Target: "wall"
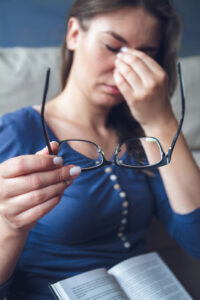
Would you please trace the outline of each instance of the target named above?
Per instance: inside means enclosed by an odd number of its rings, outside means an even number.
[[[13,47],[17,46],[34,47],[58,46],[62,43],[65,30],[65,17],[69,7],[73,1],[71,0],[0,0],[0,47]],[[184,25],[184,31],[180,56],[200,55],[200,41],[199,37],[200,27],[200,20],[199,16],[200,6],[200,1],[196,0],[173,0],[175,7],[182,17]]]

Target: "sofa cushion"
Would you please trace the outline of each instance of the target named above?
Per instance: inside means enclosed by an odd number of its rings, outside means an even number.
[[[60,90],[60,48],[54,47],[56,48],[0,48],[0,113],[1,115],[9,111],[12,111],[23,106],[32,105],[41,103],[42,99],[46,73],[47,68],[50,67],[51,71],[50,81],[48,95],[48,99],[50,99],[56,95]]]

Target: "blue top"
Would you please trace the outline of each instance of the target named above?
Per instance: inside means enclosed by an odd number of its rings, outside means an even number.
[[[195,257],[200,258],[200,208],[186,215],[179,215],[171,209],[158,170],[153,177],[140,172],[114,166],[110,166],[87,172],[83,172],[65,192],[59,204],[50,212],[38,221],[36,226],[31,230],[23,252],[20,258],[13,276],[7,283],[0,287],[0,300],[7,294],[8,300],[46,300],[54,299],[47,285],[85,271],[100,267],[110,268],[115,264],[129,257],[146,252],[144,237],[153,215],[157,216],[164,225],[173,238]],[[33,154],[45,147],[45,143],[41,127],[39,114],[32,107],[26,107],[15,112],[7,114],[0,118],[0,162],[23,154]],[[50,140],[58,140],[49,127],[48,130]],[[70,149],[68,155],[73,155],[74,150]],[[82,154],[79,159],[86,159]]]

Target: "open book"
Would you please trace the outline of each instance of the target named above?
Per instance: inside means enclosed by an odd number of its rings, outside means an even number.
[[[58,282],[54,284],[50,285],[50,287],[57,299],[62,300],[141,300],[168,300],[191,300],[192,298],[177,279],[157,253],[153,252],[151,253],[143,254],[126,260],[116,265],[107,271],[106,269],[101,268],[86,272]]]

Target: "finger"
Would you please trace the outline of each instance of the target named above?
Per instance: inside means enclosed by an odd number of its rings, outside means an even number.
[[[10,221],[12,226],[16,229],[25,228],[23,227],[29,226],[34,223],[53,209],[59,202],[61,198],[61,196],[57,196],[45,202],[33,207],[28,210],[23,212],[15,217]]]
[[[48,147],[47,146],[41,150],[37,151],[36,154],[37,155],[43,155],[47,154],[45,155],[49,154]]]
[[[55,155],[57,155],[59,150],[59,143],[55,142],[57,141],[52,141],[50,144],[52,151],[54,154]],[[48,155],[49,153],[48,147],[46,146],[45,148],[37,152],[36,155],[41,154],[45,155],[44,154]]]
[[[65,181],[67,182],[62,182],[46,187],[42,189],[33,191],[19,196],[14,197],[8,200],[5,208],[1,207],[1,212],[5,217],[9,219],[11,217],[19,214],[33,207],[43,203],[57,196],[61,196],[66,188],[70,186],[71,185],[73,181]]]
[[[9,159],[1,164],[0,167],[0,175],[4,178],[13,178],[19,176],[25,175],[31,173],[48,170],[54,169],[59,167],[62,166],[62,162],[63,162],[62,158],[59,158],[55,156],[45,155],[23,155],[25,156],[21,156]]]
[[[39,172],[27,175],[14,178],[10,178],[6,180],[5,179],[4,188],[4,198],[9,198],[20,195],[25,194],[29,192],[38,190],[43,188],[49,186],[56,184],[56,183],[70,181],[74,179],[81,173],[81,169],[79,167],[75,167],[71,165],[72,166],[64,166],[61,168],[59,168],[45,172]],[[72,176],[70,171],[74,170],[74,168],[76,172]]]
[[[139,76],[131,65],[126,63],[125,61],[121,59],[117,59],[115,63],[117,69],[121,74],[125,80],[133,89],[134,90],[140,88],[142,88],[142,82],[140,76]]]
[[[114,79],[118,88],[126,101],[129,103],[129,99],[134,96],[134,90],[128,83],[126,79],[118,69],[115,69],[114,74]]]
[[[135,72],[140,81],[139,80],[136,82],[130,81],[129,84],[131,85],[136,84],[135,88],[140,88],[141,83],[139,82],[141,81],[146,85],[149,83],[151,83],[155,73],[153,72],[152,71],[146,63],[139,57],[133,54],[127,53],[121,53],[118,56],[119,64],[118,62],[119,67],[121,65],[120,62],[123,62],[127,64],[127,66]],[[129,78],[128,76],[127,79],[129,82]],[[133,79],[131,78],[130,78],[131,81]]]
[[[163,69],[156,60],[151,57],[144,52],[135,49],[125,48],[124,47],[124,52],[122,48],[122,53],[132,54],[132,55],[136,56],[145,62],[147,66],[148,66],[150,70],[157,72],[163,72]]]
[[[160,86],[164,86],[168,88],[168,77],[164,69],[152,58],[145,53],[137,50],[131,50],[133,59],[135,62],[133,66],[133,67],[136,73],[140,76],[145,87],[154,92]],[[125,59],[128,59],[127,55]],[[138,90],[139,93],[142,90]],[[127,54],[129,53],[128,51]]]

